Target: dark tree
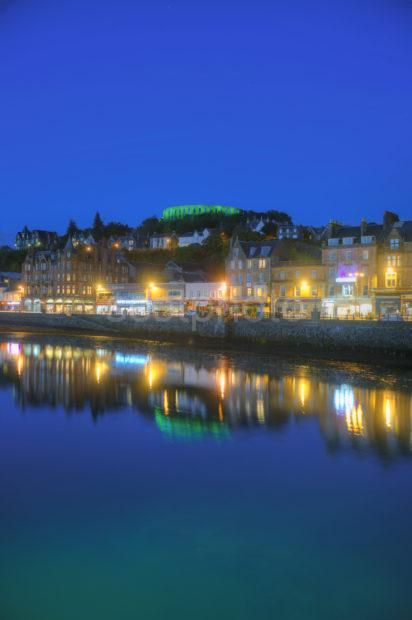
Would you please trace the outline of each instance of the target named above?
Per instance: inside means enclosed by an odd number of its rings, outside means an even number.
[[[106,238],[113,236],[117,237],[118,236],[122,236],[128,234],[132,229],[128,225],[118,222],[112,221],[105,225],[104,229]]]
[[[162,232],[162,222],[156,217],[155,216],[144,219],[138,228],[138,232],[141,234],[150,234]]]
[[[92,228],[92,232],[93,236],[96,241],[100,241],[103,238],[104,234],[104,225],[100,215],[99,212],[96,212],[94,219]]]
[[[79,232],[79,228],[77,227],[76,222],[72,219],[70,219],[67,229],[67,230],[66,234],[70,237],[72,237]]]

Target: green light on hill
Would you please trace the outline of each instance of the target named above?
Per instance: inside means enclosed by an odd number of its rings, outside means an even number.
[[[225,216],[229,216],[241,213],[241,210],[235,207],[218,205],[183,205],[181,206],[170,207],[163,210],[163,214],[162,216],[164,220],[173,220],[191,216],[196,216],[206,214],[220,214]]]

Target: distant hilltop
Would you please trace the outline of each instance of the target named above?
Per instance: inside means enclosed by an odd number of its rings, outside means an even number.
[[[233,215],[241,213],[241,209],[235,207],[216,205],[185,205],[181,206],[176,206],[163,209],[162,219],[167,220],[174,220],[186,217],[187,216],[194,216],[204,214],[221,214],[227,216]]]

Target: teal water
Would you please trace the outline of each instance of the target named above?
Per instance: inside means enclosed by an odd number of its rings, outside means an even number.
[[[256,356],[230,357],[163,346],[129,346],[113,341],[4,335],[0,344],[0,620],[246,619],[411,619],[412,603],[410,592],[412,545],[412,378],[411,374],[351,365],[301,364]]]

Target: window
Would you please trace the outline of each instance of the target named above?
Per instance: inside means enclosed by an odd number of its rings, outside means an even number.
[[[243,269],[243,264],[242,260],[238,260],[238,268],[239,270]]]
[[[345,297],[349,297],[353,295],[353,285],[351,284],[343,284],[342,287],[342,295]]]
[[[336,268],[334,267],[330,267],[329,270],[329,278],[335,278],[336,276]]]
[[[253,288],[249,287],[247,289],[247,296],[250,296],[248,297],[252,296],[252,289]]]
[[[259,259],[258,266],[261,270],[262,269],[266,268],[266,259]]]
[[[363,295],[366,296],[368,295],[368,285],[364,285],[363,288]]]
[[[400,244],[400,240],[396,238],[392,239],[390,239],[390,247],[393,248],[399,248]]]
[[[247,262],[247,269],[251,269],[252,267],[252,260],[248,259]]]
[[[239,284],[243,284],[243,274],[239,274],[238,280]]]
[[[369,259],[369,251],[367,250],[363,250],[362,253],[362,258],[365,262],[366,261]]]
[[[301,287],[299,286],[298,285],[295,289],[295,295],[296,297],[300,297],[301,293]]]
[[[354,240],[352,237],[346,237],[348,238],[343,238],[342,241],[343,245],[352,245]]]
[[[339,239],[337,238],[331,238],[329,239],[328,240],[328,246],[337,246],[339,241]]]
[[[230,269],[233,269],[231,270],[235,269],[235,262],[236,261],[232,260],[230,262]]]
[[[401,262],[400,257],[399,255],[388,255],[387,258],[387,262],[388,266],[400,266]]]
[[[329,296],[332,297],[334,296],[335,292],[335,287],[333,286],[332,285],[329,289]]]
[[[265,282],[265,273],[259,273],[258,279],[259,283],[264,284]]]
[[[361,236],[361,243],[364,244],[368,244],[372,243],[373,239],[373,237],[371,236]]]
[[[326,257],[329,262],[336,262],[337,256],[336,251],[331,251],[327,253]]]
[[[285,286],[281,286],[280,289],[280,297],[285,297],[286,293],[286,288]]]
[[[296,271],[295,273],[295,277],[298,278],[300,278],[301,273],[300,271]]]
[[[352,261],[352,251],[350,250],[344,252],[344,260],[348,262],[348,261]]]
[[[311,275],[312,279],[316,280],[317,278],[317,272],[316,270],[312,270]]]
[[[257,287],[259,288],[256,288],[256,294],[258,297],[262,297],[263,295],[263,289],[261,287]]]
[[[247,285],[250,285],[252,281],[252,277],[251,273],[247,273],[246,276],[246,281]]]
[[[312,297],[317,297],[318,291],[317,287],[315,286],[313,286],[311,290],[311,293]]]
[[[392,269],[388,269],[385,275],[385,282],[386,288],[396,288],[397,284],[397,275]]]
[[[285,271],[281,271],[279,274],[279,279],[281,280],[285,280]]]

